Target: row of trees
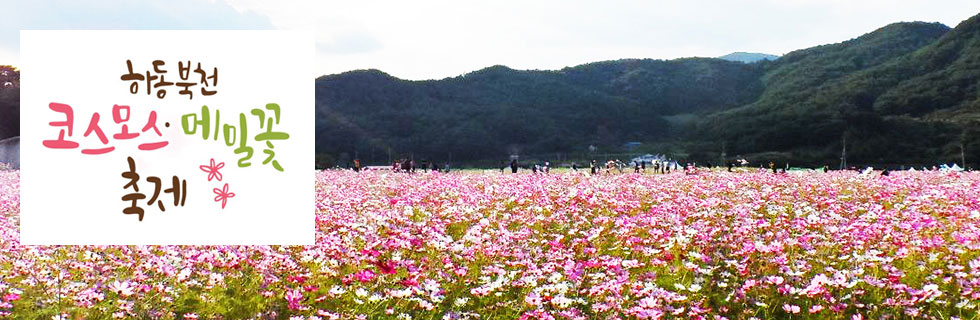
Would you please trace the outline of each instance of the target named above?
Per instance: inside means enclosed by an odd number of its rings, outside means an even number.
[[[0,139],[15,136],[19,136],[20,126],[19,118],[20,114],[20,72],[15,67],[7,65],[0,65]]]

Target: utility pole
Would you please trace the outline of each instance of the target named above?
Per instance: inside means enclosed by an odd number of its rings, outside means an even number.
[[[846,168],[846,134],[842,134],[842,147],[841,162],[840,169],[842,170]]]
[[[966,170],[965,156],[964,145],[962,141],[961,141],[960,145],[961,149],[961,165],[964,170]]]
[[[719,167],[725,167],[726,165],[726,145],[724,140],[723,143],[721,155],[721,162],[719,163]]]
[[[844,170],[847,166],[846,159],[846,135],[848,127],[848,123],[847,118],[845,115],[845,110],[844,106],[840,106],[838,110],[838,115],[840,119],[843,123],[842,134],[842,148],[841,159],[840,170]]]

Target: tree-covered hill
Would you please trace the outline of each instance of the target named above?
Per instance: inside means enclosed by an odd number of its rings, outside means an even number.
[[[845,138],[849,164],[917,164],[960,161],[961,152],[974,167],[980,159],[980,97],[980,15],[951,28],[937,23],[895,23],[848,41],[795,51],[773,60],[748,64],[712,58],[690,58],[671,60],[635,59],[597,62],[551,71],[521,71],[498,65],[453,78],[424,81],[401,80],[376,70],[354,71],[317,78],[317,152],[335,161],[343,156],[387,160],[389,156],[461,161],[501,159],[510,154],[584,153],[591,145],[607,151],[622,151],[626,142],[643,142],[637,151],[670,152],[688,160],[720,162],[722,151],[730,158],[738,154],[759,161],[780,160],[802,165],[837,165]]]
[[[317,78],[317,152],[337,155],[341,153],[386,155],[389,151],[397,155],[446,160],[451,152],[453,159],[462,161],[499,158],[512,153],[546,153],[584,151],[591,145],[613,148],[627,141],[663,141],[675,133],[663,116],[684,113],[706,114],[752,102],[761,91],[758,67],[716,59],[693,58],[673,60],[625,60],[594,63],[553,71],[520,71],[501,66],[494,66],[458,77],[432,81],[404,81],[375,70],[355,71]]]
[[[691,139],[726,141],[737,152],[748,153],[776,151],[789,153],[788,157],[802,162],[837,164],[846,138],[849,156],[853,163],[896,164],[917,164],[958,161],[967,154],[974,164],[980,157],[980,137],[970,132],[976,124],[963,120],[976,118],[977,83],[980,46],[977,46],[980,16],[965,21],[952,30],[938,24],[912,23],[894,24],[848,42],[803,50],[788,54],[771,65],[763,77],[767,89],[758,101],[743,107],[712,115],[701,124],[703,129]]]

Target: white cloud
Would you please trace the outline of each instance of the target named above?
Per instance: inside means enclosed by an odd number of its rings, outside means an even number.
[[[405,79],[430,79],[454,76],[498,64],[520,69],[556,69],[588,62],[624,58],[672,58],[694,56],[717,56],[737,51],[783,54],[793,50],[851,39],[893,22],[904,21],[937,21],[952,26],[980,12],[980,0],[739,0],[569,1],[551,0],[529,1],[507,0],[475,2],[442,0],[430,1],[182,0],[175,5],[157,6],[120,0],[117,6],[78,4],[71,1],[8,1],[0,7],[18,22],[1,22],[0,47],[10,49],[9,31],[44,23],[51,27],[74,28],[111,27],[173,28],[177,24],[185,27],[228,28],[262,25],[284,29],[309,29],[317,34],[317,73],[328,74],[358,69],[375,68]],[[199,17],[200,8],[210,8],[210,19]],[[66,16],[69,23],[53,21]]]
[[[15,51],[2,47],[0,47],[0,65],[8,65],[19,66],[20,64],[19,54]]]
[[[498,64],[520,69],[555,69],[593,61],[626,58],[672,58],[692,56],[717,56],[738,50],[778,54],[817,45],[848,40],[893,22],[904,21],[938,21],[952,26],[980,12],[980,2],[961,0],[939,1],[907,0],[750,0],[710,1],[706,0],[616,1],[593,2],[548,0],[540,1],[503,0],[488,2],[451,1],[300,1],[227,0],[233,7],[266,15],[276,27],[314,29],[318,34],[318,73],[327,74],[357,69],[376,68],[405,79],[429,79],[453,76]]]
[[[172,0],[165,2],[116,0],[104,0],[93,2],[66,0],[33,0],[29,1],[0,1],[0,60],[0,64],[17,64],[19,60],[19,30],[84,29],[270,29],[274,27],[265,16],[254,12],[245,12],[237,11],[223,1],[209,0]]]

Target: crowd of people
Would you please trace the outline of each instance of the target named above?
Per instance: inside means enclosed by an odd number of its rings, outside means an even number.
[[[499,171],[503,173],[509,170],[511,173],[515,174],[522,170],[530,170],[532,174],[549,174],[552,167],[550,161],[539,162],[523,165],[519,163],[516,159],[512,159],[509,163],[501,161],[499,166]],[[628,171],[631,165],[619,160],[609,160],[601,164],[597,161],[593,159],[588,165],[589,174],[594,175],[605,173],[623,173]],[[664,174],[669,173],[673,170],[678,170],[679,165],[674,162],[660,161],[632,161],[633,173],[645,173],[649,164],[653,172]],[[571,162],[568,167],[574,172],[578,172],[585,169],[576,162]]]
[[[695,175],[706,170],[712,170],[710,164],[700,167],[695,163],[687,163],[682,165],[672,160],[634,161],[627,163],[620,160],[609,160],[603,163],[593,159],[588,164],[588,174],[593,175],[617,173],[626,173],[632,167],[633,173],[647,173],[649,168],[653,174],[667,174],[683,170],[684,174]],[[393,161],[390,168],[392,172],[408,173],[423,172],[450,172],[450,164],[446,161],[440,167],[437,162],[424,160],[417,164],[413,159],[406,158]],[[536,162],[522,164],[513,158],[510,162],[501,161],[499,167],[500,174],[509,170],[513,174],[519,173],[520,170],[528,170],[533,174],[550,174],[552,167],[551,161]],[[784,174],[791,169],[789,163],[779,166],[774,161],[770,161],[767,168],[761,165],[757,169],[770,171],[774,174]],[[736,167],[745,167],[749,163],[745,159],[732,161],[726,161],[724,167],[729,172],[734,172]],[[943,167],[922,168],[923,171],[936,170],[972,171],[971,168],[948,167],[944,165]],[[355,159],[348,163],[348,168],[356,172],[364,170],[359,159]],[[572,172],[578,172],[585,169],[576,162],[571,162],[568,166]],[[870,167],[862,170],[854,167],[850,167],[843,170],[859,171],[863,173],[869,173],[876,170]],[[887,176],[895,169],[886,166],[882,168],[880,175]],[[831,170],[829,166],[825,166],[815,169],[826,173]],[[387,170],[384,166],[370,168]],[[910,170],[916,170],[913,166]]]
[[[418,171],[425,172],[450,172],[450,165],[447,161],[440,167],[436,161],[432,161],[422,160],[418,166],[413,159],[401,159],[393,162],[390,169],[394,172],[413,173]]]

